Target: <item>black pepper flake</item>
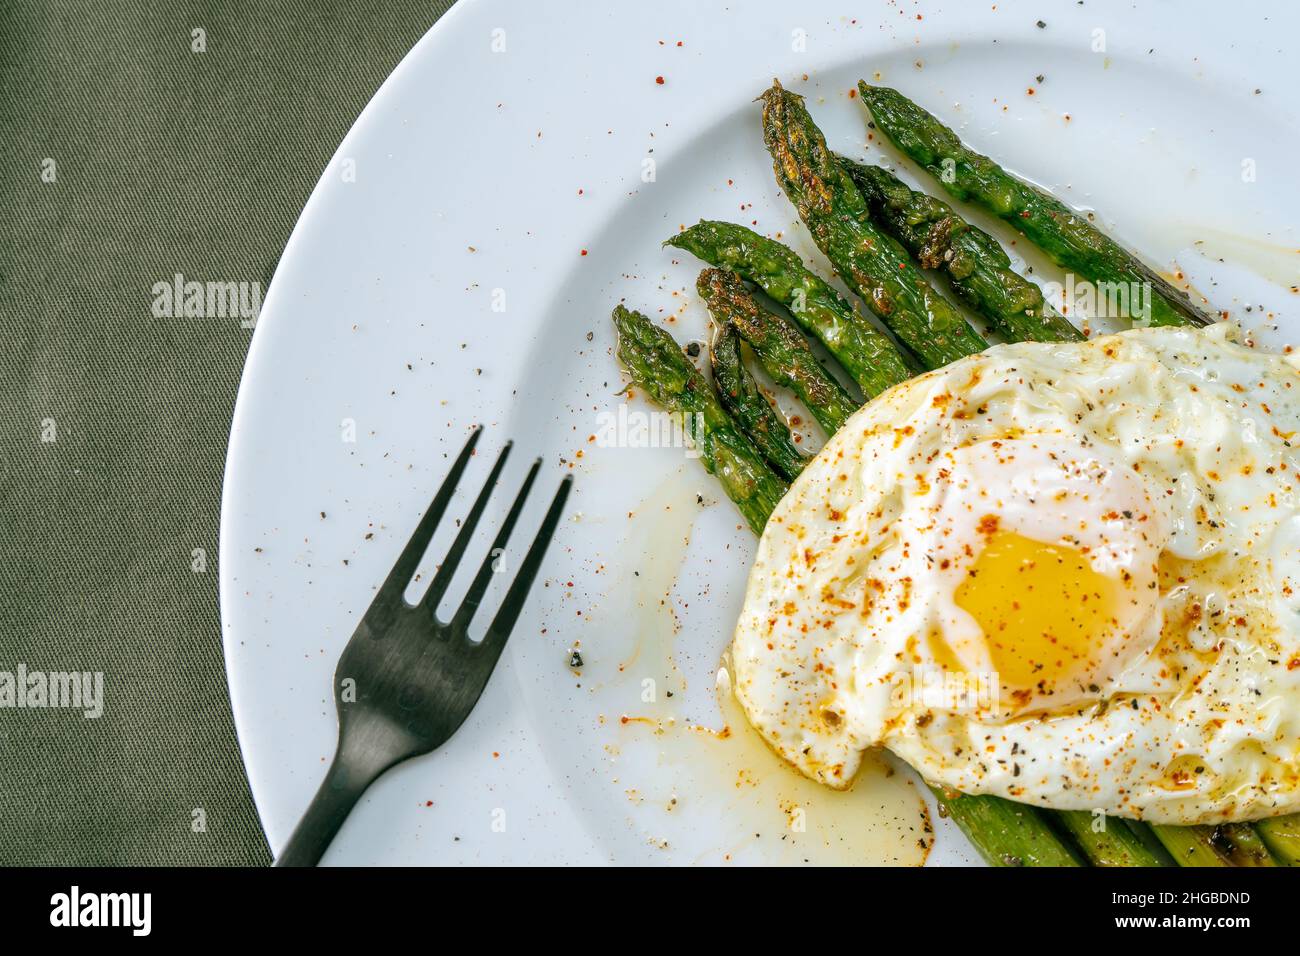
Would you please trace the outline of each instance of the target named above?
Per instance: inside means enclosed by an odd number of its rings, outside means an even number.
[[[1046,28],[1046,23],[1041,19],[1036,22],[1037,28],[1042,29]]]
[[[685,346],[685,351],[688,356],[693,358],[698,357],[701,351],[701,345],[697,342],[690,342]]]
[[[575,648],[571,652],[568,663],[569,667],[577,669],[584,666],[584,661],[579,651]]]

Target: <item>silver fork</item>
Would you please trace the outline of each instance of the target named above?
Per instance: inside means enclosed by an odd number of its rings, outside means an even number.
[[[336,667],[334,687],[339,726],[336,754],[322,785],[276,862],[276,866],[315,866],[362,794],[374,780],[397,763],[434,750],[448,740],[468,716],[481,695],[516,622],[554,532],[572,484],[572,475],[564,477],[513,582],[481,642],[471,641],[467,632],[540,468],[541,458],[534,462],[464,600],[449,621],[438,620],[436,610],[468,546],[511,449],[507,442],[420,603],[408,604],[402,596],[441,519],[481,435],[481,427],[474,430],[409,541],[354,632]]]

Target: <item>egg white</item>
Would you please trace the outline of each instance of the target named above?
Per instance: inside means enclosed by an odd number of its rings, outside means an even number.
[[[1205,329],[1141,329],[1082,343],[1001,345],[895,387],[857,412],[807,467],[774,513],[762,537],[732,647],[736,693],[749,719],[775,749],[807,775],[834,787],[848,786],[866,749],[887,746],[934,784],[1059,809],[1080,809],[1179,824],[1243,820],[1300,810],[1300,459],[1300,371],[1294,358],[1262,353],[1236,343],[1228,324]],[[989,670],[985,636],[952,597],[979,554],[990,517],[1030,539],[1081,549],[1096,573],[1124,579],[1113,635],[1070,676],[1009,699],[993,673],[993,695],[962,694]]]

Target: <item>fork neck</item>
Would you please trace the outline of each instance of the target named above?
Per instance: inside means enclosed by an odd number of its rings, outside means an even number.
[[[356,746],[349,747],[345,737],[334,757],[326,776],[306,812],[275,862],[276,867],[311,867],[317,865],[362,794],[394,761],[390,758],[378,758],[375,753]]]

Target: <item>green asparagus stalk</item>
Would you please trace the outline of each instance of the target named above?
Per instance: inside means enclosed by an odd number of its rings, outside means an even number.
[[[1213,837],[1214,828],[1205,826],[1179,826],[1153,824],[1149,827],[1179,865],[1185,867],[1225,867],[1235,865],[1215,844]]]
[[[1141,821],[1126,819],[1122,821],[1139,840],[1149,852],[1161,861],[1161,865],[1170,866],[1175,866],[1179,865],[1169,853],[1164,845],[1147,824]]]
[[[1183,294],[1134,255],[1094,227],[1085,215],[1002,169],[990,159],[964,146],[954,132],[896,90],[859,83],[858,89],[878,128],[904,153],[936,177],[947,192],[956,198],[978,205],[1012,225],[1063,268],[1093,283],[1135,283],[1149,291],[1150,325],[1206,325],[1212,321]]]
[[[1086,811],[1060,811],[1056,815],[1062,826],[1084,850],[1092,865],[1104,867],[1154,867],[1168,865],[1165,856],[1152,851],[1126,823],[1122,818],[1109,818],[1105,819],[1105,828],[1099,831],[1094,828],[1094,815]]]
[[[777,384],[790,388],[804,402],[810,413],[829,435],[837,431],[859,405],[820,364],[802,333],[787,321],[761,308],[736,274],[721,269],[705,269],[698,276],[697,290],[706,303],[716,323],[720,325],[734,325],[740,334],[751,346],[763,367]]]
[[[867,399],[912,376],[912,370],[891,339],[855,312],[852,306],[831,286],[807,268],[792,250],[743,226],[717,221],[703,221],[666,240],[665,244],[688,251],[713,266],[731,270],[763,290],[769,296],[787,307],[801,327],[821,342],[860,387]]]
[[[1267,847],[1254,827],[1246,823],[1227,823],[1212,828],[1213,833],[1211,838],[1233,865],[1244,867],[1271,867],[1276,865]]]
[[[724,407],[744,433],[748,435],[773,469],[787,480],[793,480],[800,472],[807,459],[795,447],[786,423],[763,394],[743,363],[740,336],[734,325],[728,324],[719,327],[710,346],[710,355],[714,386]]]
[[[1070,867],[1087,865],[1071,847],[1058,838],[1047,821],[1046,815],[1036,808],[991,796],[973,796],[930,785],[939,805],[940,813],[952,819],[991,866]]]
[[[1256,821],[1255,828],[1268,848],[1279,863],[1285,866],[1300,866],[1300,813]]]
[[[612,312],[618,332],[617,354],[637,386],[643,388],[658,405],[682,416],[706,469],[717,477],[756,535],[761,532],[771,512],[787,490],[787,483],[770,469],[758,451],[727,414],[706,381],[667,332],[651,323],[648,317],[619,305]]]
[[[899,242],[926,268],[944,271],[955,294],[984,317],[1009,341],[1062,341],[1083,340],[1083,334],[1046,302],[1039,287],[1012,270],[1010,259],[996,239],[962,219],[946,203],[909,187],[887,170],[841,157],[840,161],[866,199],[872,220]]]
[[[848,285],[927,368],[936,368],[986,347],[986,343],[952,304],[936,292],[911,262],[906,249],[871,222],[864,197],[834,157],[798,94],[788,93],[776,82],[762,95],[764,140],[773,160],[776,177],[818,245]]]

